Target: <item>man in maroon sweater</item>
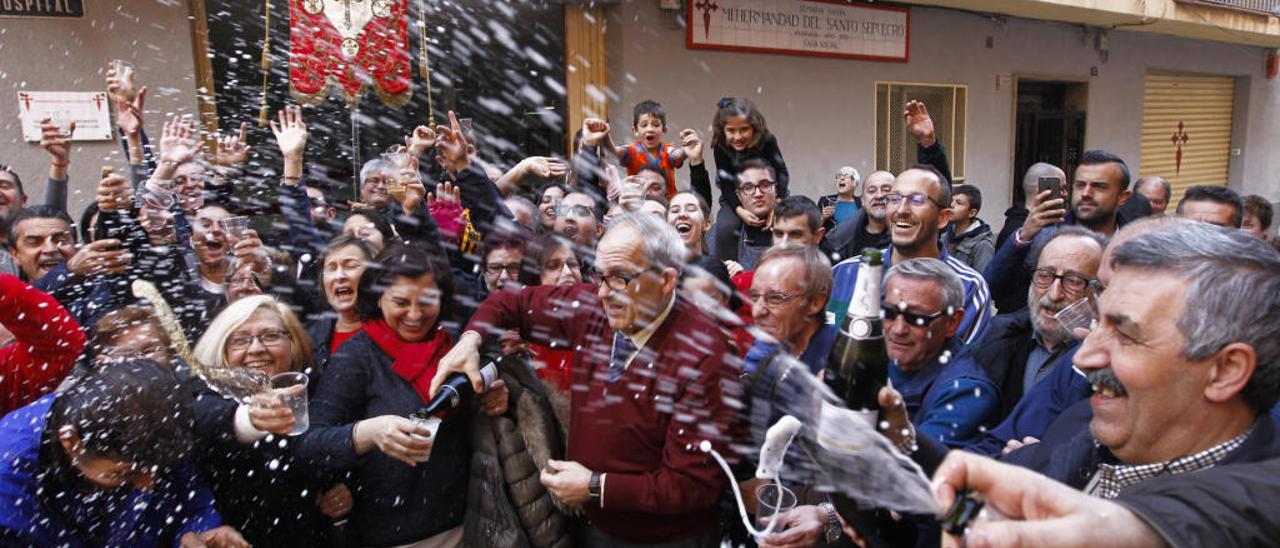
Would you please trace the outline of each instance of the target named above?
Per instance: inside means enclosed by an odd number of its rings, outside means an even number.
[[[482,343],[514,328],[524,340],[550,346],[575,348],[567,461],[550,461],[541,476],[542,483],[564,503],[582,507],[590,523],[582,543],[588,546],[651,545],[687,547],[719,546],[720,538],[716,504],[728,481],[709,455],[698,448],[706,440],[727,455],[728,431],[736,413],[727,401],[738,398],[737,365],[726,361],[732,353],[716,322],[676,294],[685,251],[674,228],[646,214],[625,214],[617,218],[598,244],[596,264],[602,285],[542,286],[492,294],[479,308],[455,347],[441,360],[432,391],[452,372],[465,371],[477,389],[482,388],[478,373],[478,351]]]

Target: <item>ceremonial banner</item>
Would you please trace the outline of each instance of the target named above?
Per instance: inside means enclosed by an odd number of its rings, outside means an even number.
[[[290,90],[296,100],[312,105],[325,99],[331,81],[349,102],[354,104],[359,101],[363,85],[371,83],[382,102],[395,106],[404,106],[412,96],[407,26],[407,0],[290,0],[291,51],[290,56]]]
[[[833,0],[687,0],[687,47],[694,49],[714,49],[887,61],[908,62],[910,8],[850,4]]]

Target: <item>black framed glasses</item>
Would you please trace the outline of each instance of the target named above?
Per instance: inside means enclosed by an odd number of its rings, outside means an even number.
[[[1097,280],[1091,280],[1073,273],[1057,274],[1053,269],[1047,268],[1038,268],[1033,271],[1032,282],[1037,288],[1042,290],[1050,288],[1055,280],[1060,280],[1062,284],[1063,289],[1072,294],[1078,294],[1083,292],[1089,287],[1097,284]]]
[[[926,194],[917,192],[904,195],[899,193],[890,193],[883,196],[890,207],[896,207],[905,200],[909,202],[911,206],[916,207],[922,206],[928,203],[931,203],[942,209],[949,209],[951,204],[944,204],[937,201]]]
[[[752,290],[747,293],[749,302],[754,305],[762,300],[767,308],[776,308],[782,306],[791,301],[804,295],[801,294],[790,294],[779,292],[761,292]]]
[[[763,194],[766,194],[774,190],[776,186],[776,182],[767,180],[755,184],[749,183],[740,185],[737,190],[737,192],[743,195],[750,195],[754,194],[758,191]]]
[[[940,311],[926,315],[910,312],[897,306],[883,305],[881,309],[883,318],[886,323],[894,322],[900,316],[904,318],[910,326],[925,327],[945,315],[945,311]]]
[[[602,271],[594,267],[591,270],[594,277],[600,280],[602,284],[607,286],[614,291],[625,291],[633,281],[639,278],[645,273],[656,269],[650,267],[633,274],[620,274],[616,273],[607,275]]]
[[[485,266],[485,273],[491,276],[499,276],[504,272],[512,279],[517,278],[521,271],[521,263],[517,262],[508,264],[498,263],[487,263]]]
[[[543,265],[543,270],[549,272],[558,272],[566,266],[575,271],[580,269],[580,264],[578,260],[573,258],[568,259],[548,259]]]

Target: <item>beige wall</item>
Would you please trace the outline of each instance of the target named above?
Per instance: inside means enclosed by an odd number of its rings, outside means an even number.
[[[37,145],[23,142],[16,95],[18,91],[104,91],[105,66],[112,59],[125,59],[136,65],[138,83],[149,87],[145,109],[147,136],[158,142],[163,113],[197,111],[191,43],[186,1],[126,0],[84,2],[85,17],[74,19],[0,18],[0,107],[7,115],[0,118],[0,162],[14,166],[21,176],[32,204],[42,200],[50,157]],[[117,141],[79,141],[73,146],[70,173],[69,207],[74,218],[92,201],[101,165],[113,165],[123,172],[126,162]]]
[[[834,192],[834,174],[841,165],[854,165],[864,176],[874,170],[874,81],[885,80],[962,84],[969,85],[967,182],[979,186],[984,194],[983,219],[998,227],[1011,198],[1014,111],[1013,87],[1007,82],[996,90],[996,75],[1036,75],[1088,81],[1086,147],[1109,149],[1127,160],[1136,174],[1142,172],[1139,163],[1144,74],[1151,70],[1235,76],[1240,86],[1233,145],[1244,153],[1231,161],[1230,187],[1280,201],[1280,114],[1280,80],[1264,78],[1264,49],[1146,33],[1111,31],[1109,60],[1104,64],[1079,26],[1009,17],[1004,23],[973,13],[926,7],[912,7],[910,63],[877,62],[783,55],[686,49],[684,31],[664,17],[653,0],[639,0],[611,7],[608,30],[611,96],[610,122],[629,139],[632,105],[649,98],[663,103],[668,113],[668,140],[674,142],[680,128],[693,127],[706,134],[718,99],[730,95],[748,95],[763,109],[771,131],[777,135],[791,175],[792,192],[813,197]],[[687,185],[687,170],[680,170],[681,185]],[[984,46],[988,35],[995,41],[991,49]],[[1097,67],[1098,76],[1090,77],[1090,67]]]

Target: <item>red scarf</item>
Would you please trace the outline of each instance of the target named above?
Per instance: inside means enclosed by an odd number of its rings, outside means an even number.
[[[452,341],[446,332],[437,326],[424,341],[415,343],[405,342],[381,319],[363,322],[363,330],[381,349],[393,358],[392,370],[407,381],[415,390],[425,403],[430,401],[429,391],[431,382],[437,370],[439,360],[452,346]]]

